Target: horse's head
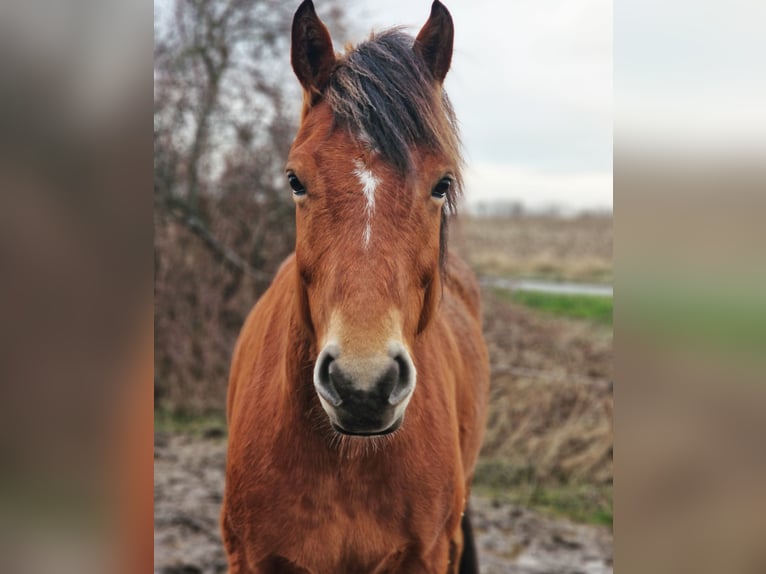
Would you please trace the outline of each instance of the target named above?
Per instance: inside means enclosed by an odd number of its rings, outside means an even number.
[[[296,205],[297,231],[296,246],[301,314],[317,345],[314,386],[335,430],[344,434],[377,435],[397,430],[416,385],[416,370],[411,354],[416,338],[429,324],[439,300],[448,211],[454,206],[460,185],[459,145],[453,112],[441,86],[452,56],[453,27],[449,12],[436,0],[429,19],[415,40],[396,30],[376,36],[336,60],[328,31],[318,18],[310,0],[305,0],[295,14],[292,31],[292,66],[304,90],[303,119],[285,167]]]

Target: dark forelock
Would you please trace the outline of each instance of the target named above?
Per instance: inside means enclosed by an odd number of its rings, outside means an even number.
[[[413,168],[412,149],[416,146],[432,150],[453,160],[457,173],[453,174],[456,180],[455,193],[449,198],[449,208],[453,207],[462,182],[460,172],[461,162],[458,131],[454,112],[445,92],[434,81],[425,64],[413,49],[413,39],[397,28],[373,36],[367,41],[361,44],[339,61],[332,75],[324,96],[333,111],[336,123],[349,130],[364,141],[371,149],[403,174],[410,174]]]

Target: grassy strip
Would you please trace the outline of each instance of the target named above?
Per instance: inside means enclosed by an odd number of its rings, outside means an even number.
[[[588,295],[559,294],[530,291],[510,291],[503,289],[493,289],[494,293],[504,300],[509,301],[548,313],[560,316],[589,320],[596,323],[608,325],[612,325],[613,303],[613,298]]]
[[[163,409],[155,409],[154,416],[154,428],[155,432],[179,433],[186,433],[199,436],[214,434],[222,436],[226,436],[227,428],[225,414],[220,412],[212,412],[204,414],[196,414],[186,413],[182,411],[174,411]]]
[[[612,485],[570,484],[545,484],[534,480],[532,469],[516,468],[505,460],[480,460],[477,467],[473,485],[473,489],[476,493],[496,499],[517,504],[556,516],[563,516],[578,522],[606,525],[611,527],[613,522]]]
[[[613,523],[612,490],[611,486],[574,485],[558,486],[547,486],[532,483],[519,485],[507,490],[489,488],[480,483],[474,485],[473,490],[478,494],[495,499],[520,505],[553,516],[561,516],[580,523],[597,524],[611,527]]]

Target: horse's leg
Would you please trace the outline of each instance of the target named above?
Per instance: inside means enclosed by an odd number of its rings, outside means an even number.
[[[470,508],[467,506],[465,512],[461,520],[461,526],[463,537],[463,549],[458,570],[459,574],[479,574],[478,557],[470,518]]]

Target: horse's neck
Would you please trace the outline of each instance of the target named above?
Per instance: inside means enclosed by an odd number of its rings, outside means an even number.
[[[284,351],[283,362],[284,376],[282,392],[282,399],[298,408],[305,408],[311,404],[312,396],[315,392],[313,386],[313,347],[310,334],[303,323],[300,313],[295,304],[291,304],[289,308],[284,310],[288,317],[285,343],[283,347]]]
[[[289,308],[282,309],[280,314],[287,317],[287,325],[284,342],[282,346],[280,388],[278,395],[279,404],[278,409],[279,415],[273,423],[284,427],[287,434],[302,434],[317,426],[320,415],[324,416],[313,385],[313,371],[315,354],[310,334],[304,325],[301,314],[296,305],[290,303]]]

